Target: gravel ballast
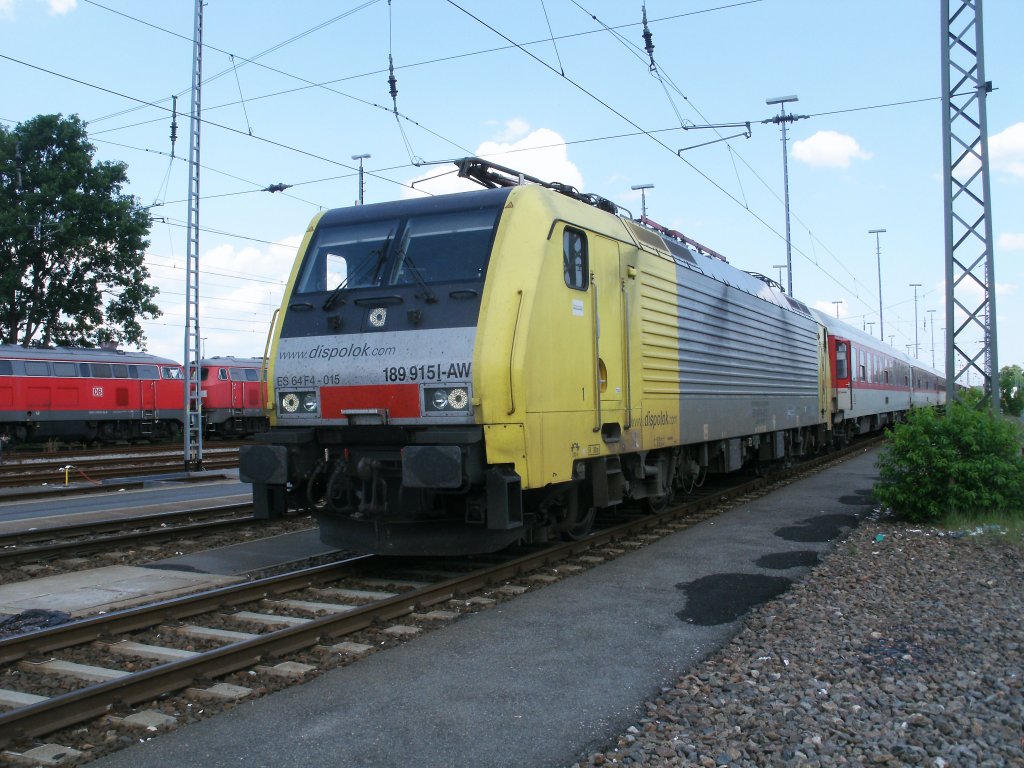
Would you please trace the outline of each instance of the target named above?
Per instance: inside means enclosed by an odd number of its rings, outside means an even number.
[[[751,612],[734,639],[648,703],[646,715],[605,750],[582,758],[574,767],[606,765],[702,766],[837,765],[1024,766],[1024,550],[987,537],[917,528],[884,521],[866,521],[815,569],[783,595]]]

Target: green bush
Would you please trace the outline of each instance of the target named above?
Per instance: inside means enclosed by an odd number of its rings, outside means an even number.
[[[916,409],[910,412],[906,421],[895,426],[877,461],[882,480],[875,486],[875,496],[899,517],[912,522],[935,522],[950,514],[971,516],[995,512],[1024,517],[1024,458],[1021,453],[1022,435],[1018,424],[995,417],[974,405],[956,402],[947,407],[945,413],[931,408]]]

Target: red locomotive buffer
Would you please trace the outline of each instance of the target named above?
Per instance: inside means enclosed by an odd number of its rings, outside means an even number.
[[[201,387],[204,429],[207,436],[238,437],[265,431],[269,428],[265,408],[265,388],[263,380],[263,360],[258,358],[213,357],[201,359]]]
[[[181,365],[171,360],[143,353],[106,349],[64,348],[30,349],[12,345],[0,345],[0,431],[16,442],[56,439],[107,442],[167,438],[180,434],[184,420],[184,373]]]

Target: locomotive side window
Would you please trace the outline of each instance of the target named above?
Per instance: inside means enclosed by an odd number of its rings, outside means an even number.
[[[124,379],[129,378],[129,373],[127,364],[112,364],[113,374],[115,378],[120,378]]]
[[[260,375],[258,370],[254,369],[244,369],[245,373],[245,380],[248,381],[255,382],[260,381]]]
[[[563,257],[564,279],[567,286],[574,289],[584,291],[589,288],[589,265],[586,235],[577,229],[565,228],[563,236]]]
[[[157,366],[153,365],[139,365],[135,367],[138,374],[137,378],[145,380],[154,380],[159,378],[159,372]]]
[[[77,368],[75,364],[70,362],[53,362],[52,365],[54,375],[60,377],[73,377],[77,376]]]
[[[5,376],[9,376],[13,375],[13,366],[11,361],[7,360],[0,360],[0,375]]]
[[[238,368],[230,368],[229,371],[230,381],[245,381],[245,376],[244,369]]]
[[[93,376],[99,378],[112,378],[112,369],[110,364],[92,363],[91,367]]]
[[[180,369],[170,366],[165,366],[161,368],[162,377],[163,379],[181,380],[184,378],[183,373]]]
[[[328,291],[343,286],[351,288],[379,285],[383,267],[399,225],[397,219],[376,222],[335,228],[325,228],[320,231],[315,242],[310,247],[295,289],[296,293],[312,293]]]
[[[49,375],[48,363],[41,361],[25,361],[25,373],[29,376],[45,376]]]
[[[228,380],[228,374],[227,369],[223,368],[218,368],[218,380]]]

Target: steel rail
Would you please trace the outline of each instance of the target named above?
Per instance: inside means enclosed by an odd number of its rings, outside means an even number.
[[[147,542],[176,537],[182,534],[203,534],[250,524],[266,522],[251,516],[237,516],[221,520],[206,521],[142,531],[136,531],[94,539],[67,541],[27,547],[10,547],[0,550],[0,564],[9,563],[14,561],[38,559],[70,553],[86,553],[104,549],[112,545],[130,543]],[[237,508],[251,508],[252,503],[238,503]],[[195,511],[186,513],[172,513],[184,517],[195,515]],[[83,524],[80,528],[88,528],[88,524]],[[132,521],[138,524],[139,518]]]

